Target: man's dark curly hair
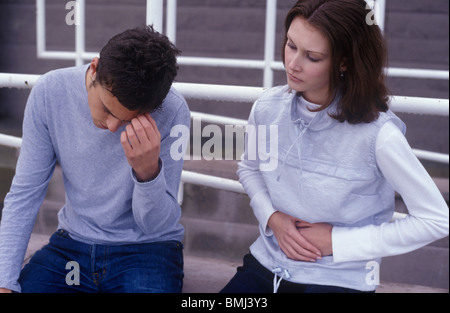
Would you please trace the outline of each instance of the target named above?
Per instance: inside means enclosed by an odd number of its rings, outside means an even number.
[[[160,108],[169,91],[178,71],[177,57],[181,52],[171,43],[167,37],[155,31],[151,25],[128,30],[113,37],[101,51],[97,71],[96,82],[111,92],[123,106],[132,111],[137,111],[142,114],[154,112]]]

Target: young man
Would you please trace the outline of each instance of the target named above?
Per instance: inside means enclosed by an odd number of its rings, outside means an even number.
[[[0,287],[2,291],[29,292],[181,292],[183,273],[182,239],[185,231],[179,223],[181,211],[176,198],[184,160],[176,161],[170,156],[170,147],[178,138],[171,138],[170,133],[174,125],[190,125],[190,113],[184,98],[171,87],[177,72],[176,58],[179,52],[166,37],[154,31],[152,27],[142,27],[126,31],[112,38],[100,53],[89,65],[53,71],[42,76],[31,92],[25,111],[22,148],[11,189],[6,197],[0,232]],[[49,244],[35,254],[21,272],[21,266],[36,216],[43,200],[56,163],[62,168],[67,200],[58,215],[58,230],[50,239]]]

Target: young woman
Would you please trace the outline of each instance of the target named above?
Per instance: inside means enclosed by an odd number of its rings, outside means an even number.
[[[259,136],[258,132],[249,135],[245,152],[238,171],[240,181],[251,199],[251,205],[260,224],[260,236],[250,249],[250,254],[245,256],[243,265],[222,292],[317,292],[373,292],[377,288],[379,265],[382,257],[407,253],[448,235],[448,206],[430,177],[413,153],[404,136],[405,127],[402,121],[389,110],[383,70],[386,63],[386,46],[379,27],[365,21],[370,13],[364,0],[299,0],[288,14],[285,23],[286,29],[283,53],[288,85],[269,89],[254,105],[249,120],[253,130],[276,125],[278,129],[278,152],[270,157],[279,159],[275,170],[265,170],[264,163],[268,156],[251,152],[251,140],[267,147],[270,136]],[[394,210],[395,191],[402,195],[410,214],[404,219],[390,223]]]

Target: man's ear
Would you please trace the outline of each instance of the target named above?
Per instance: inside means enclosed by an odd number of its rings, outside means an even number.
[[[99,59],[98,57],[97,57],[93,59],[90,64],[90,72],[91,78],[94,82],[95,81]]]

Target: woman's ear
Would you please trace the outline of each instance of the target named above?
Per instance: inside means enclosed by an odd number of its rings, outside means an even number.
[[[343,72],[347,71],[347,58],[344,58],[341,63],[340,67],[340,71]]]

